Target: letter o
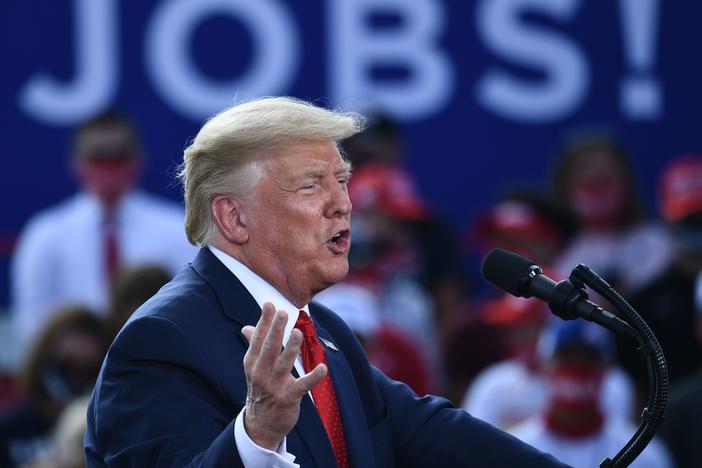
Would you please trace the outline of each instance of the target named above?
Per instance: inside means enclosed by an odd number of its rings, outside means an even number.
[[[146,69],[154,83],[154,87],[164,100],[180,113],[195,120],[204,118],[232,103],[237,94],[252,97],[279,93],[289,85],[299,63],[299,41],[290,19],[290,15],[279,3],[269,0],[172,0],[163,2],[157,7],[150,27],[147,31],[145,56]],[[253,60],[244,73],[229,81],[214,80],[202,74],[189,56],[188,44],[197,25],[206,17],[215,13],[231,15],[243,21],[249,28],[254,46]],[[223,45],[222,51],[230,50]]]

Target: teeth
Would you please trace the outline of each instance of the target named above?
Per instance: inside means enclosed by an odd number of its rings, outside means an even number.
[[[340,239],[341,235],[341,233],[337,233],[337,234],[333,236],[332,241],[336,241],[336,240]]]

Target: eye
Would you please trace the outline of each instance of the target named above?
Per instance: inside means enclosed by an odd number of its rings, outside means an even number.
[[[301,190],[310,191],[311,191],[317,188],[319,184],[315,182],[316,183],[310,183],[305,185],[301,187]]]

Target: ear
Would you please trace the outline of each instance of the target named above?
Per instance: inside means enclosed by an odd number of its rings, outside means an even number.
[[[248,242],[249,236],[246,222],[246,218],[242,211],[242,201],[231,196],[225,195],[217,195],[213,200],[211,206],[212,214],[215,222],[222,237],[232,244],[241,245]]]

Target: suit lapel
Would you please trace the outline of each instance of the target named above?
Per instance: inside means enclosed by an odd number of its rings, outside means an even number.
[[[373,447],[368,430],[368,426],[358,389],[351,370],[346,359],[341,351],[336,351],[325,345],[325,353],[330,370],[343,425],[350,465],[354,467],[367,467],[372,459]],[[337,349],[341,349],[328,332],[315,321],[318,337],[334,345]],[[309,310],[313,311],[314,306],[312,304]]]

